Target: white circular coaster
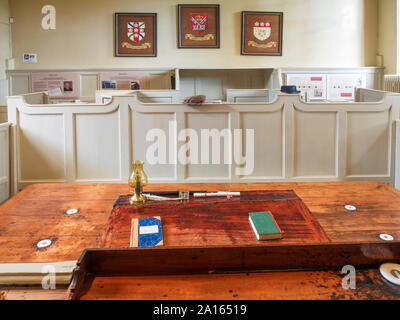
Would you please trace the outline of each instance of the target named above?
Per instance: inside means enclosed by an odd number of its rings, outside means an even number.
[[[345,208],[346,210],[351,211],[356,211],[357,209],[355,206],[351,205],[346,205]]]
[[[48,247],[52,244],[52,240],[48,239],[43,240],[39,241],[36,245],[38,249],[40,249]]]
[[[65,214],[69,215],[73,215],[78,213],[79,211],[79,209],[70,209],[66,211]]]
[[[393,241],[394,239],[395,238],[391,235],[387,234],[380,234],[379,237],[381,240],[388,241]]]
[[[400,265],[398,264],[391,263],[387,263],[380,266],[380,272],[383,277],[390,282],[397,285],[400,285]]]

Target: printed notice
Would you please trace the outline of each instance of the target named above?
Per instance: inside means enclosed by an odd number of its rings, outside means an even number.
[[[38,92],[49,91],[49,98],[79,98],[80,94],[80,83],[79,74],[75,73],[32,73],[32,92]]]
[[[295,85],[298,91],[300,91],[302,95],[306,96],[307,101],[318,100],[326,100],[326,74],[298,74],[292,73],[294,74],[286,74],[286,85]]]
[[[147,72],[104,72],[100,74],[100,82],[102,90],[112,89],[117,90],[145,90],[147,87]]]
[[[37,63],[38,61],[38,57],[36,53],[24,53],[23,56],[23,63]]]
[[[355,100],[355,93],[357,88],[366,88],[366,74],[333,74],[328,76],[327,80],[328,92],[328,100],[348,100],[352,101]]]

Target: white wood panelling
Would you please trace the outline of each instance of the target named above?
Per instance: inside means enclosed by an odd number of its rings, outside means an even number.
[[[390,159],[392,127],[393,119],[392,121],[391,107],[386,109],[368,112],[348,112],[347,117],[347,163],[348,163],[346,177],[356,177],[368,175],[372,172],[383,177],[390,176]],[[369,130],[372,126],[373,130]]]
[[[284,106],[282,105],[276,108],[271,108],[266,112],[248,112],[244,111],[239,113],[240,123],[240,128],[244,133],[246,129],[253,129],[255,139],[254,143],[256,147],[255,152],[254,170],[252,176],[253,179],[283,179],[285,176],[285,151],[285,128],[284,117],[285,113]],[[244,148],[242,149],[246,150],[245,135],[242,140]]]
[[[257,102],[273,102],[277,98],[277,94],[280,93],[278,90],[262,89],[226,89],[226,101],[229,103],[234,103]]]
[[[97,73],[83,73],[81,74],[80,75],[80,100],[83,101],[93,101],[93,94],[98,88],[100,84],[99,83],[99,74]]]
[[[274,69],[208,69],[197,69],[179,69],[180,87],[182,97],[201,94],[206,96],[208,100],[226,100],[226,93],[227,89],[259,89],[268,88],[269,79]]]
[[[294,156],[294,177],[308,177],[312,176],[319,177],[334,178],[338,176],[337,169],[337,132],[339,124],[338,112],[321,111],[317,112],[311,112],[306,109],[294,108],[294,135],[295,139],[294,143],[295,149]]]
[[[176,120],[175,112],[152,112],[144,114],[135,110],[134,105],[130,105],[130,118],[132,130],[131,145],[129,145],[132,151],[130,159],[136,159],[146,161],[146,154],[147,150],[155,141],[146,141],[146,136],[149,130],[156,128],[164,131],[166,135],[165,140],[161,142],[161,145],[166,147],[166,150],[170,150],[171,147],[173,153],[176,153],[177,149],[176,134],[176,130],[173,126],[173,131],[170,130],[170,122]],[[173,164],[159,164],[151,166],[147,165],[147,174],[155,180],[162,180],[175,181],[177,178],[176,166]],[[170,163],[168,152],[166,155],[168,163]]]
[[[0,125],[0,203],[1,203],[8,199],[10,195],[10,178],[9,155],[9,141],[10,123],[4,123]]]
[[[122,179],[121,174],[121,151],[119,141],[120,135],[119,110],[118,106],[114,111],[104,114],[97,114],[95,118],[90,114],[75,114],[74,119],[74,128],[73,133],[75,137],[75,148],[76,152],[74,165],[76,169],[75,179],[79,181],[112,180],[112,179],[120,181]],[[86,128],[94,128],[100,126],[104,129],[100,131],[94,130],[93,131]]]
[[[20,155],[19,160],[21,169],[20,174],[26,180],[34,180],[41,176],[53,182],[64,181],[65,171],[64,173],[65,161],[65,147],[64,134],[65,132],[63,120],[64,120],[64,115],[60,113],[56,114],[50,113],[39,114],[19,113],[19,140],[18,142]]]
[[[220,145],[216,153],[214,155],[213,152],[212,143],[210,138],[206,137],[203,138],[201,130],[205,129],[206,130],[216,129],[220,131],[226,129],[233,130],[231,118],[232,114],[229,112],[220,112],[222,111],[214,112],[197,110],[194,112],[185,112],[184,128],[189,128],[195,131],[199,139],[198,155],[196,164],[189,163],[185,167],[185,179],[189,181],[194,180],[203,180],[205,173],[208,177],[208,180],[231,180],[229,160],[225,158],[224,149],[231,154],[232,144],[225,138],[220,138]],[[207,139],[209,143],[208,151],[210,156],[203,159],[200,151],[201,145],[200,136],[206,144]],[[216,156],[220,158],[217,165],[212,163],[211,158]]]
[[[24,72],[23,73],[19,73],[13,74],[8,75],[9,83],[9,94],[12,95],[17,95],[26,94],[31,92],[30,79],[30,73]]]
[[[395,148],[398,142],[392,132],[394,121],[399,119],[400,95],[386,94],[381,102],[306,103],[301,101],[299,95],[278,94],[276,100],[270,103],[239,103],[207,104],[197,107],[192,107],[181,104],[143,103],[134,94],[116,95],[105,105],[96,104],[30,105],[24,101],[46,101],[46,95],[38,94],[9,97],[8,102],[10,120],[15,126],[13,161],[14,190],[18,190],[30,184],[40,182],[66,182],[70,183],[101,182],[127,182],[131,163],[135,159],[146,160],[145,169],[151,182],[210,182],[316,181],[361,180],[376,180],[394,184],[396,170]],[[224,163],[224,139],[220,139],[220,152],[221,164],[183,164],[174,160],[185,141],[178,139],[178,133],[183,129],[192,129],[201,136],[201,129],[242,129],[245,134],[247,129],[253,129],[255,134],[254,171],[244,176],[235,174],[240,165],[233,161]],[[145,141],[150,129],[160,129],[166,133],[165,142],[168,164],[157,164],[151,165],[147,162],[146,153],[154,141]],[[232,156],[234,144],[230,139],[226,151]],[[247,148],[246,141],[247,135],[242,135],[243,151]],[[171,128],[171,123],[174,119],[177,125]]]
[[[95,102],[98,104],[105,104],[109,103],[112,99],[112,97],[119,96],[127,96],[131,95],[136,94],[139,100],[144,103],[174,103],[183,102],[179,91],[173,90],[142,90],[138,91],[126,90],[97,90]]]

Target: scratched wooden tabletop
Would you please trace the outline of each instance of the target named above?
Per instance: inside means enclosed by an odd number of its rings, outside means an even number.
[[[106,225],[116,199],[121,195],[130,194],[128,184],[37,184],[27,188],[0,206],[0,263],[15,262],[48,262],[77,260],[85,248],[95,248],[100,247]],[[326,233],[331,242],[360,242],[381,241],[376,237],[381,233],[387,233],[400,240],[400,192],[386,184],[377,182],[330,182],[328,183],[268,183],[246,184],[151,184],[145,187],[146,191],[205,190],[210,191],[293,190],[301,199]],[[66,288],[59,288],[54,291],[45,292],[29,288],[3,288],[6,299],[61,299],[65,297]],[[299,277],[300,285],[308,277],[312,278],[303,298],[334,298],[335,289],[325,296],[321,291],[325,287],[315,286],[318,276],[325,277],[329,274],[315,272],[306,272],[304,277]],[[46,249],[37,250],[36,245],[37,241],[48,238],[54,239],[54,244]],[[364,272],[380,283],[382,282],[376,269]],[[65,215],[65,211],[72,208],[79,208],[79,213],[71,216]],[[357,212],[350,212],[343,209],[346,204],[357,206]],[[296,298],[296,294],[288,295],[277,293],[276,298]],[[340,276],[336,272],[333,276],[340,280]],[[338,284],[334,281],[332,288],[337,288]],[[137,298],[147,299],[144,294]],[[270,281],[281,281],[275,277]],[[346,298],[345,294],[337,297]],[[272,298],[266,294],[265,298]],[[398,296],[397,292],[393,297]]]
[[[27,188],[0,206],[0,263],[11,262],[48,262],[77,260],[84,249],[100,247],[102,236],[114,203],[119,196],[130,193],[128,185],[122,184],[37,184]],[[388,233],[400,240],[400,192],[386,184],[377,182],[325,182],[323,183],[273,183],[251,184],[151,184],[145,187],[145,191],[203,190],[211,191],[292,190],[299,196],[322,227],[326,234],[332,242],[358,242],[379,241],[378,234]],[[37,250],[36,243],[40,240],[49,238],[54,240],[54,244],[46,249]],[[73,216],[64,215],[66,210],[77,207],[81,212]],[[346,204],[357,206],[357,212],[350,212],[343,209]]]

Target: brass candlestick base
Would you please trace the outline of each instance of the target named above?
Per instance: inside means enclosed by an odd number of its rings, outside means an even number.
[[[130,204],[138,204],[145,203],[146,201],[145,195],[144,197],[142,193],[141,195],[134,194],[130,199]]]
[[[130,199],[130,204],[141,204],[146,202],[146,198],[143,194],[143,188],[147,183],[147,176],[143,170],[143,166],[144,162],[140,161],[135,161],[132,165],[132,171],[129,180],[129,184],[134,194]]]

